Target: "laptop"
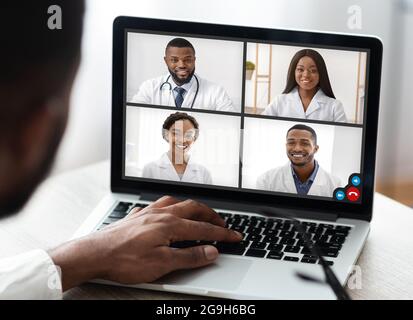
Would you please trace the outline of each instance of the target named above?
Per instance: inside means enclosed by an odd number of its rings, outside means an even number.
[[[238,244],[209,242],[217,247],[221,254],[214,264],[204,268],[174,272],[152,283],[140,284],[129,287],[235,299],[336,299],[333,291],[327,284],[304,280],[296,274],[304,274],[323,281],[324,275],[319,258],[303,239],[303,235],[289,219],[275,214],[287,212],[296,219],[343,286],[351,275],[369,232],[372,215],[382,52],[382,42],[375,37],[303,31],[282,30],[129,17],[122,16],[115,19],[113,26],[113,66],[111,176],[111,190],[75,233],[74,238],[95,232],[126,216],[135,207],[144,207],[164,195],[195,199],[213,207],[225,220],[228,227],[243,233],[244,239]],[[204,244],[203,238],[198,241],[173,243],[174,248]],[[116,285],[120,284],[97,279],[96,282]]]

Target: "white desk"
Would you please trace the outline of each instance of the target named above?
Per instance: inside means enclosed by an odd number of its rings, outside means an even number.
[[[18,215],[0,221],[0,257],[8,256],[26,251],[35,248],[51,248],[68,239],[102,198],[109,190],[109,162],[102,162],[59,175],[48,179],[41,185],[24,210]],[[362,272],[362,289],[349,291],[353,299],[413,299],[413,210],[380,194],[376,193],[371,231],[366,245],[358,262]],[[134,289],[91,284],[86,284],[65,293],[65,299],[182,299],[199,297]]]

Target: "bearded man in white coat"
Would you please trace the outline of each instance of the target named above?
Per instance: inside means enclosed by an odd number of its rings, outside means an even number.
[[[164,61],[169,72],[166,74],[156,78],[147,80],[142,83],[138,91],[132,98],[131,102],[158,105],[174,106],[178,108],[203,109],[218,111],[235,112],[240,112],[240,107],[235,108],[231,99],[226,91],[222,86],[200,77],[195,71],[196,58],[194,46],[188,40],[181,38],[174,38],[166,45]]]
[[[269,170],[260,176],[257,181],[257,188],[270,191],[278,192],[295,193],[301,195],[307,195],[329,197],[333,196],[334,189],[340,186],[340,181],[322,169],[314,157],[320,147],[317,144],[317,136],[315,131],[309,126],[298,124],[288,130],[286,138],[286,148],[287,156],[290,161],[284,166]]]

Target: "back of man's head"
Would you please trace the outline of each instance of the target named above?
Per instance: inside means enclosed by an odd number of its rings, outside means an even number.
[[[84,0],[58,1],[54,0],[18,1],[6,0],[0,4],[0,37],[2,45],[0,52],[0,97],[1,101],[0,108],[0,131],[5,128],[5,124],[10,124],[11,117],[14,113],[27,110],[14,110],[18,107],[11,100],[18,99],[23,95],[34,94],[40,98],[55,95],[63,86],[75,61],[79,59],[84,5]],[[26,105],[20,105],[21,109],[33,107]]]
[[[80,59],[80,47],[83,24],[84,0],[55,0],[15,1],[5,0],[0,3],[0,39],[1,43],[0,60],[0,213],[18,209],[26,200],[50,167],[54,155],[65,127],[71,85]]]

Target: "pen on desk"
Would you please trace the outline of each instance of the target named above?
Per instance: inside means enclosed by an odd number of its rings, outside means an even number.
[[[336,296],[338,300],[351,300],[350,296],[342,286],[331,268],[326,262],[320,250],[316,244],[311,241],[306,230],[304,230],[302,226],[300,221],[287,211],[278,209],[270,208],[261,208],[259,212],[266,215],[276,216],[285,219],[290,220],[293,224],[303,240],[304,240],[305,246],[310,249],[311,253],[319,259],[319,263],[323,270],[326,280],[317,279],[309,275],[301,273],[295,273],[298,277],[304,280],[313,282],[326,284],[330,286]]]

